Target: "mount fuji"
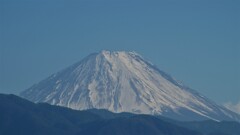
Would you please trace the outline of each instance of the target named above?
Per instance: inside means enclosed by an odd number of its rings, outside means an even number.
[[[46,79],[34,85],[21,93],[21,96],[33,102],[46,102],[55,105],[63,106],[79,110],[83,110],[95,108],[98,109],[106,109],[113,112],[128,112],[138,114],[142,114],[159,115],[179,120],[202,120],[211,119],[216,121],[231,120],[240,121],[240,117],[239,115],[212,101],[197,92],[177,81],[173,77],[162,71],[135,52],[128,52],[120,51],[118,52],[102,51],[99,53],[95,53],[88,56],[81,61],[63,70],[52,75]]]

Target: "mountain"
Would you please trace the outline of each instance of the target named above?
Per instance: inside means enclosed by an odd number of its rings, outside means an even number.
[[[184,127],[188,129],[200,132],[206,135],[239,135],[240,133],[240,124],[238,122],[234,122],[226,121],[218,122],[207,120],[209,121],[191,122],[178,122],[174,121],[174,124],[178,125],[182,127]]]
[[[130,114],[131,113],[113,113],[106,110],[93,109],[82,111],[73,110],[65,107],[55,106],[44,103],[38,103],[36,104],[29,101],[13,95],[0,94],[0,135],[17,135],[15,134],[24,135],[50,135],[54,134],[63,135],[124,135],[240,135],[240,123],[227,121],[221,122],[217,122],[209,120],[208,121],[192,122],[183,122],[170,119],[159,116]]]
[[[195,131],[178,126],[168,122],[164,121],[152,116],[142,115],[134,115],[118,114],[114,114],[110,112],[101,110],[99,111],[95,110],[85,111],[78,111],[70,109],[64,107],[54,106],[46,104],[35,104],[28,101],[20,98],[14,95],[8,95],[0,94],[0,135],[54,135],[52,134],[61,135],[203,135],[199,132]],[[105,113],[105,118],[102,117],[103,113]]]
[[[147,114],[164,116],[179,120],[202,120],[211,119],[216,121],[223,120],[233,120],[240,121],[240,116],[237,114],[232,112],[224,107],[217,104],[188,87],[180,83],[166,73],[162,71],[135,52],[126,52],[122,51],[118,52],[102,51],[102,52],[89,55],[81,61],[59,72],[52,75],[46,79],[32,86],[20,94],[23,97],[34,102],[46,102],[55,105],[63,106],[79,110],[83,110],[95,108],[98,109],[106,109],[113,112],[128,112],[138,114]]]
[[[55,106],[51,106],[45,103],[37,104],[31,102],[20,98],[14,95],[8,95],[0,94],[0,135],[52,135],[56,134],[57,135],[73,135],[81,131],[78,125],[89,122],[100,120],[100,116],[90,112],[72,110],[67,108],[59,107]]]

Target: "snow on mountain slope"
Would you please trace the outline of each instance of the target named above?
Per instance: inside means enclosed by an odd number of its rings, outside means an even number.
[[[115,112],[130,112],[140,114],[146,114],[161,115],[181,120],[195,120],[212,119],[217,121],[220,120],[235,120],[240,121],[240,116],[223,107],[218,105],[191,89],[178,82],[170,76],[157,68],[150,63],[144,60],[141,56],[134,52],[118,52],[102,51],[102,52],[89,55],[81,61],[55,74],[33,86],[21,93],[21,96],[34,102],[47,102],[51,104],[68,107],[73,109],[82,110],[94,108],[101,109],[106,109]]]

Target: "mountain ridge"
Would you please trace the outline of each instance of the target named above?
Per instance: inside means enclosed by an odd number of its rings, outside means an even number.
[[[80,111],[74,110],[64,107],[50,105],[45,103],[41,103],[37,104],[31,102],[20,98],[14,95],[8,95],[0,94],[0,135],[14,135],[18,134],[31,135],[41,135],[39,134],[50,135],[54,134],[63,135],[96,135],[94,134],[101,135],[163,135],[202,135],[201,133],[185,128],[166,122],[152,116],[140,116],[135,115],[127,116],[120,114],[116,114],[109,112],[105,112],[105,118],[102,117],[102,114],[99,115],[97,111],[94,112],[90,111]]]
[[[50,135],[54,134],[63,135],[75,135],[79,134],[84,135],[113,135],[111,134],[118,135],[240,135],[240,123],[227,121],[221,122],[216,122],[211,120],[196,122],[197,121],[189,122],[182,122],[159,116],[130,114],[131,113],[113,113],[106,110],[99,110],[97,109],[81,111],[59,106],[50,105],[46,103],[33,103],[27,100],[14,95],[0,94],[0,135],[12,135],[21,134],[28,135],[39,134]]]

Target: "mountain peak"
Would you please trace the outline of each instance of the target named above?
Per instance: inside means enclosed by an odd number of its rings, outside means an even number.
[[[93,64],[96,64],[96,68],[102,67],[100,68],[105,69],[109,67],[110,67],[112,71],[114,67],[115,70],[126,70],[130,71],[131,69],[132,68],[138,66],[138,67],[147,66],[148,62],[146,62],[142,56],[137,53],[133,51],[129,52],[125,51],[108,51],[104,50],[102,51],[95,56],[97,57],[92,58],[94,62]],[[125,71],[124,73],[126,73]]]
[[[128,51],[130,52],[126,51],[112,51],[102,50],[99,54],[99,55],[103,55],[105,57],[122,57],[120,56],[125,57],[123,56],[128,57],[126,56],[131,57],[136,57],[137,56],[142,58],[142,56],[134,51]]]
[[[90,56],[58,73],[55,74],[24,91],[24,92],[20,95],[34,102],[46,102],[54,105],[58,105],[80,110],[90,109],[94,108],[99,109],[106,109],[115,112],[128,112],[140,114],[147,114],[162,115],[168,117],[184,120],[210,119],[215,120],[229,120],[236,119],[240,120],[240,117],[236,114],[200,95],[196,92],[187,87],[184,86],[176,81],[170,76],[143,59],[140,55],[135,52],[115,51],[104,51]]]

